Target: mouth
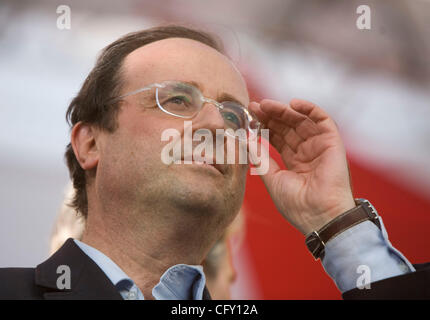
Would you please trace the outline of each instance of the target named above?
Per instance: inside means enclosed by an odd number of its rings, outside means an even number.
[[[212,163],[209,163],[200,161],[196,161],[192,160],[192,163],[184,163],[184,159],[182,157],[181,159],[181,163],[179,164],[191,165],[195,165],[203,167],[211,168],[211,170],[215,169],[216,170],[221,174],[224,175],[227,171],[227,166],[224,164],[217,164],[213,159]]]

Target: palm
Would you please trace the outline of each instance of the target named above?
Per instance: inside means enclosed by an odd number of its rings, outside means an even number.
[[[269,171],[262,178],[278,210],[297,228],[305,234],[320,227],[337,215],[353,206],[353,200],[349,182],[348,168],[344,148],[335,124],[320,108],[308,102],[300,100],[294,100],[287,106],[275,101],[263,100],[260,105],[254,104],[249,106],[263,122],[270,131],[270,143],[278,150],[288,170],[281,170],[274,160],[270,159]]]

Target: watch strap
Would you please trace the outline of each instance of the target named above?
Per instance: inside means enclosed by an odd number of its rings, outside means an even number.
[[[373,222],[380,230],[381,228],[377,212],[367,199],[355,199],[356,207],[353,208],[343,213],[325,225],[317,231],[311,232],[306,238],[306,245],[316,260],[324,257],[324,251],[326,243],[333,238],[344,231],[364,221],[369,220]]]

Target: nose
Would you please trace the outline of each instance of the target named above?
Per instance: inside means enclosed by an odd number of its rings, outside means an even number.
[[[224,119],[219,111],[217,106],[211,102],[205,102],[202,108],[198,114],[197,114],[193,120],[193,130],[206,129],[212,131],[213,134],[216,134],[216,129],[225,129]]]

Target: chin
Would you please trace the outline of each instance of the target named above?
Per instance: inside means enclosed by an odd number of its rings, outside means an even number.
[[[194,212],[199,215],[219,217],[219,222],[232,218],[239,209],[243,200],[245,183],[240,183],[230,175],[213,174],[212,172],[207,173],[203,170],[174,167],[167,174],[162,176],[166,179],[159,179],[159,189],[165,199],[172,202],[171,205],[187,212]]]

